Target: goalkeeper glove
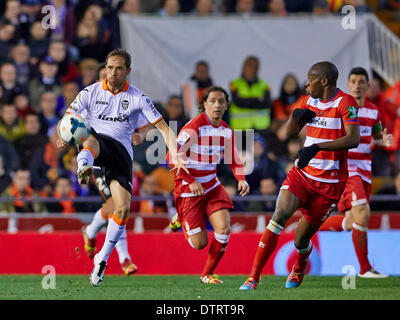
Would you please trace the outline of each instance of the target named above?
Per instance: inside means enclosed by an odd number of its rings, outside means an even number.
[[[299,159],[297,165],[298,168],[301,169],[307,166],[309,162],[320,150],[320,149],[317,144],[312,144],[312,145],[301,149],[299,152]]]
[[[308,109],[303,109],[299,108],[294,110],[292,115],[296,120],[301,122],[304,124],[308,123],[309,122],[316,116],[315,112],[312,111]]]

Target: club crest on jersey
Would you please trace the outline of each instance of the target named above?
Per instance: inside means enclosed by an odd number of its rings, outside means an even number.
[[[127,100],[123,100],[121,103],[123,110],[127,110],[127,109],[129,105],[129,101]]]
[[[354,106],[349,106],[348,109],[348,115],[350,119],[357,118],[357,108]]]

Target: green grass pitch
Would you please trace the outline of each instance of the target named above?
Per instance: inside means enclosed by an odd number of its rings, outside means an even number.
[[[384,279],[366,279],[356,278],[355,289],[342,289],[342,277],[306,276],[301,286],[294,289],[284,289],[286,277],[272,276],[264,276],[256,291],[242,291],[238,289],[247,276],[219,276],[225,283],[221,285],[200,284],[199,276],[188,275],[166,276],[155,276],[135,275],[131,277],[121,276],[105,276],[104,280],[98,288],[90,285],[88,276],[75,276],[57,275],[55,281],[56,289],[42,289],[43,276],[29,275],[9,275],[0,277],[0,300],[133,300],[375,300],[400,300],[400,277],[391,277]]]

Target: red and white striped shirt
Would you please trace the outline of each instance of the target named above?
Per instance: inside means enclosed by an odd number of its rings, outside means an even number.
[[[175,178],[175,186],[174,193],[175,197],[195,197],[196,195],[191,192],[189,185],[196,181],[202,184],[205,194],[221,184],[216,174],[217,164],[223,159],[230,166],[235,177],[238,181],[245,180],[244,169],[236,149],[233,131],[229,127],[223,120],[219,126],[212,125],[205,111],[187,123],[181,130],[177,137],[178,151],[183,153],[187,162],[186,166],[189,171],[188,175],[183,169]],[[170,155],[168,152],[167,156],[168,162],[171,163]]]
[[[358,111],[358,115],[360,126],[360,143],[358,147],[349,150],[348,155],[348,164],[349,176],[359,175],[366,182],[371,184],[372,172],[371,166],[372,162],[371,145],[372,137],[372,133],[381,131],[382,129],[380,115],[377,107],[369,101],[365,100],[364,106],[359,106]]]
[[[336,94],[330,101],[323,101],[307,96],[297,103],[295,108],[305,108],[314,111],[316,114],[312,121],[306,124],[307,132],[307,136],[304,145],[304,147],[319,143],[336,140],[346,135],[344,126],[353,124],[358,125],[357,110],[358,106],[356,100],[350,95],[338,89]],[[342,182],[346,181],[348,177],[347,160],[347,150],[329,151],[324,151],[320,150],[317,154],[309,163],[306,167],[300,170],[309,178],[320,182],[333,183]],[[295,161],[296,166],[298,160]]]

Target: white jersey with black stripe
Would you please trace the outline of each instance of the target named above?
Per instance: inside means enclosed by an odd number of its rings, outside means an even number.
[[[102,82],[98,82],[87,87],[80,92],[72,103],[65,112],[75,114],[79,114],[86,118],[93,129],[98,133],[106,135],[118,141],[123,144],[133,160],[132,139],[132,134],[136,129],[143,126],[148,122],[154,124],[160,121],[162,117],[155,107],[152,102],[141,90],[126,82],[122,90],[117,93],[113,93],[108,89],[106,79]]]

